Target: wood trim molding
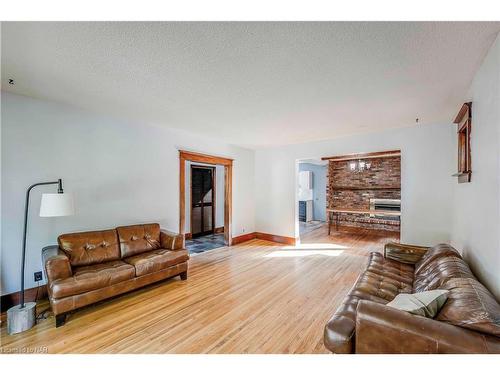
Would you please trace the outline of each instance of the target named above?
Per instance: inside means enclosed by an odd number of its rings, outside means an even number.
[[[343,190],[347,190],[351,191],[356,190],[354,191],[374,190],[381,190],[386,191],[397,190],[401,190],[401,187],[391,186],[383,187],[385,186],[371,186],[359,187],[339,186],[335,186],[331,189],[336,191]]]
[[[14,306],[20,303],[20,291],[1,296],[0,301],[1,312],[3,313],[13,306]],[[47,297],[47,288],[45,284],[38,287],[31,288],[25,290],[25,301],[35,301],[35,299],[39,300]],[[37,294],[37,289],[39,289],[38,292],[38,297]]]
[[[473,102],[467,102],[463,104],[456,116],[453,122],[455,124],[459,124],[466,115],[469,117],[470,117],[470,111],[472,103]]]
[[[250,232],[252,233],[248,233],[232,238],[232,244],[233,246],[245,242],[252,240],[256,238],[256,233],[254,232]]]
[[[190,161],[195,162],[210,164],[217,164],[227,166],[233,164],[233,159],[222,157],[193,152],[181,150],[179,149],[180,157]]]
[[[233,238],[233,245],[235,245],[248,241],[255,239],[259,239],[274,242],[292,246],[296,245],[296,238],[282,236],[259,232],[252,232],[250,233],[244,234]]]
[[[296,239],[291,237],[287,237],[278,235],[271,234],[259,232],[256,232],[256,238],[269,241],[280,243],[293,246],[296,245]]]
[[[224,233],[224,226],[220,227],[216,227],[214,230],[214,233],[217,234],[218,234]],[[188,232],[189,233],[185,233],[184,236],[186,240],[189,240],[193,238],[192,235],[192,233]]]
[[[218,227],[214,229],[214,233],[217,234],[225,233],[224,232],[224,227]],[[184,239],[188,240],[192,240],[193,238],[193,234],[189,232],[188,233],[184,233]]]
[[[233,159],[209,155],[193,152],[183,150],[179,150],[179,234],[185,234],[185,198],[186,194],[185,187],[185,165],[186,161],[196,162],[214,165],[223,165],[225,169],[225,175],[224,182],[225,186],[224,213],[224,232],[225,244],[231,247],[232,239],[232,177]]]
[[[454,121],[457,126],[457,134],[458,138],[457,147],[458,154],[457,159],[458,163],[457,168],[457,173],[453,174],[454,177],[458,177],[458,183],[467,183],[471,181],[472,168],[471,165],[471,141],[472,119],[472,102],[467,102],[462,105]]]
[[[230,165],[225,165],[225,181],[224,204],[224,241],[227,246],[232,246],[232,160]]]
[[[394,157],[401,156],[401,150],[389,150],[387,151],[376,152],[364,153],[359,153],[349,154],[338,156],[326,157],[322,157],[321,160],[336,161],[345,161],[363,159],[383,158],[386,157]]]

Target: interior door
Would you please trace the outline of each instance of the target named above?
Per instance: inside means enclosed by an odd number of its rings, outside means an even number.
[[[191,168],[191,229],[192,237],[195,237],[214,233],[215,222],[215,188],[214,184],[215,178],[215,168],[213,167],[196,166],[192,165]]]

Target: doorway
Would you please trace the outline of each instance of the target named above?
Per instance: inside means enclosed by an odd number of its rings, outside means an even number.
[[[194,244],[192,253],[198,253],[218,247],[231,245],[232,241],[232,173],[233,159],[220,157],[179,150],[179,209],[179,233],[183,234],[186,241],[186,248]],[[192,177],[199,190],[192,191]],[[194,171],[194,178],[191,172]]]
[[[190,217],[191,227],[191,234],[192,238],[203,236],[210,234],[214,234],[215,228],[215,202],[216,198],[215,191],[216,187],[215,182],[215,175],[216,171],[215,167],[208,167],[195,165],[191,165],[191,213]]]
[[[328,162],[320,159],[307,159],[298,161],[298,177],[297,181],[298,201],[298,215],[299,237],[302,241],[305,236],[313,236],[317,230],[325,227],[326,221],[326,212],[327,168]]]

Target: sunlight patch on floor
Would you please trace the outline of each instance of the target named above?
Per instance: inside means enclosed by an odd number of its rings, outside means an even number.
[[[319,256],[317,255],[323,256],[327,256],[331,257],[334,256],[338,256],[343,253],[343,250],[325,250],[320,249],[316,250],[282,250],[274,251],[264,256],[265,257],[273,258],[274,257],[294,257]]]
[[[331,243],[310,243],[306,244],[299,244],[292,246],[284,246],[277,250],[271,252],[263,257],[295,257],[318,256],[325,256],[332,257],[341,255],[348,247],[342,245]]]
[[[296,250],[309,249],[316,250],[323,249],[321,250],[334,249],[347,249],[347,247],[345,246],[333,243],[306,243],[302,244],[298,244],[293,246],[283,246],[282,249],[285,250]]]
[[[313,249],[308,250],[277,250],[265,255],[264,257],[274,258],[275,257],[296,257],[317,256],[326,256],[330,257],[337,256],[341,255],[345,250],[335,250]]]

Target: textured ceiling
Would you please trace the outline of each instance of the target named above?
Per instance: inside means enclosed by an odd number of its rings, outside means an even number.
[[[252,148],[271,145],[294,143],[412,125],[418,116],[420,124],[450,122],[466,96],[473,76],[500,29],[500,23],[397,23],[337,22],[319,23],[299,22],[245,23],[125,22],[7,23],[2,24],[2,89],[24,95],[67,103],[83,108],[125,118],[145,124],[151,123],[217,137],[224,141]],[[15,78],[15,86],[6,84],[8,78]]]

